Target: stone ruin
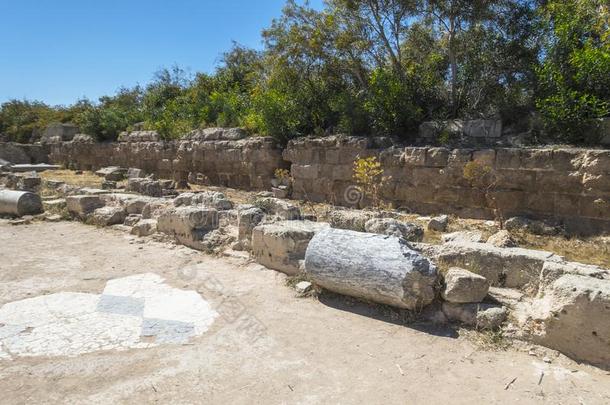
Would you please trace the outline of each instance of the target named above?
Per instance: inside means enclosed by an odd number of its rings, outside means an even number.
[[[193,134],[191,139],[178,144],[162,145],[150,134],[122,135],[123,143],[93,146],[85,156],[77,156],[82,144],[54,145],[52,154],[62,162],[73,158],[77,168],[97,169],[104,182],[103,189],[80,188],[49,180],[41,181],[36,174],[4,174],[4,185],[21,191],[0,190],[0,214],[16,216],[56,213],[96,226],[118,228],[137,236],[169,241],[215,255],[226,250],[240,251],[265,267],[305,280],[296,285],[300,293],[324,290],[416,313],[424,321],[435,323],[457,323],[481,330],[503,330],[506,335],[552,348],[576,359],[610,370],[610,269],[574,262],[550,252],[519,248],[511,236],[514,229],[546,236],[564,232],[567,227],[518,215],[507,221],[505,229],[485,239],[479,231],[445,232],[451,219],[446,215],[428,218],[426,226],[401,220],[398,211],[334,208],[326,214],[327,223],[303,214],[299,205],[266,192],[258,194],[251,204],[236,204],[219,191],[178,191],[180,183],[198,169],[207,182],[257,190],[278,188],[268,180],[271,168],[282,167],[284,161],[268,139],[244,139],[240,133],[214,129]],[[599,220],[602,229],[610,222],[610,214],[598,200],[607,200],[609,194],[610,152],[574,150],[497,150],[469,151],[438,148],[400,148],[380,146],[359,138],[329,138],[292,140],[282,157],[292,163],[292,197],[313,201],[330,201],[344,190],[354,156],[374,150],[396,178],[387,193],[402,202],[410,201],[417,212],[440,212],[449,204],[448,212],[470,212],[474,217],[489,218],[465,185],[456,179],[457,168],[470,159],[480,159],[490,162],[503,173],[510,213],[521,214],[520,205],[527,201],[528,210],[569,215],[572,221],[583,221],[585,227]],[[422,242],[427,231],[442,233],[440,244]],[[44,186],[58,195],[42,200],[34,193]],[[114,166],[99,167],[100,152],[109,153]],[[142,162],[141,168],[120,164],[124,159]],[[212,173],[207,165],[214,165],[219,169]],[[451,179],[456,182],[450,188],[446,183]],[[436,193],[429,202],[429,192]]]
[[[182,186],[186,183],[261,191],[273,190],[277,198],[287,197],[351,207],[358,206],[362,201],[351,194],[354,158],[374,156],[382,164],[387,180],[380,189],[380,198],[396,207],[427,215],[439,213],[452,214],[468,218],[493,219],[494,214],[482,190],[463,177],[465,164],[476,162],[491,168],[498,175],[493,194],[505,217],[522,216],[534,219],[559,221],[570,233],[591,234],[610,231],[610,150],[557,147],[519,148],[501,146],[459,147],[453,148],[404,145],[390,138],[378,137],[369,138],[344,136],[307,137],[291,140],[284,148],[270,137],[249,137],[240,129],[209,128],[195,131],[177,141],[162,141],[155,131],[135,131],[121,134],[119,142],[97,143],[85,135],[77,134],[72,137],[52,137],[48,143],[24,145],[0,142],[0,158],[14,165],[48,163],[78,170],[96,170],[110,166],[139,168],[159,179],[169,179]],[[498,123],[474,120],[455,124],[467,136],[478,139],[481,134],[497,132]],[[276,169],[286,169],[292,179],[288,186],[275,178]]]

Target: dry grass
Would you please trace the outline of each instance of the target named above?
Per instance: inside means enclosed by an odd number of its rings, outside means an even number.
[[[41,173],[42,180],[53,180],[62,181],[68,184],[80,187],[100,188],[103,181],[103,177],[97,176],[95,173],[86,171],[81,174],[76,174],[76,172],[71,170],[55,170],[51,171],[46,171]]]
[[[517,235],[516,239],[520,246],[526,248],[549,251],[565,257],[568,261],[574,261],[601,266],[601,267],[610,268],[610,238],[606,237],[576,238],[568,238],[561,236],[540,236],[523,233]]]
[[[540,236],[529,234],[515,234],[519,246],[525,248],[549,251],[564,257],[568,260],[597,265],[608,268],[610,267],[610,238],[606,237],[582,238],[575,237],[571,238],[566,238],[562,236]],[[482,233],[484,240],[499,230],[499,226],[492,221],[486,220],[467,219],[455,217],[451,217],[447,233],[459,231],[478,231]],[[251,192],[220,187],[193,186],[192,190],[211,190],[223,192],[227,197],[237,203],[250,203],[254,201],[256,192]],[[321,203],[315,203],[292,200],[295,204],[299,205],[303,213],[315,215],[319,221],[327,221],[329,212],[334,208],[331,204]],[[403,221],[416,223],[426,228],[427,220],[416,214],[403,213],[399,215],[398,219]],[[443,233],[426,230],[423,242],[437,244],[441,242],[441,237]]]
[[[509,349],[512,345],[512,341],[505,337],[501,329],[492,331],[490,330],[479,331],[474,329],[469,329],[461,328],[459,331],[460,336],[464,336],[474,344],[479,349],[487,351],[503,351]]]
[[[520,247],[549,251],[565,257],[568,260],[597,265],[608,268],[610,267],[610,237],[580,238],[576,237],[568,238],[561,236],[539,236],[528,234],[516,234],[516,239]],[[100,188],[103,178],[97,176],[92,172],[84,172],[79,175],[70,170],[45,171],[40,175],[45,179],[49,179],[63,181],[69,184],[84,187]],[[447,232],[473,230],[480,231],[485,239],[499,230],[498,225],[490,221],[451,217]],[[246,191],[223,187],[190,185],[191,189],[182,191],[202,191],[206,190],[222,192],[236,204],[250,204],[255,201],[257,192]],[[333,205],[324,203],[315,203],[293,200],[291,201],[298,205],[304,214],[315,215],[319,221],[327,221],[329,212],[334,209]],[[415,214],[401,213],[398,218],[403,221],[416,223],[426,227],[427,220]],[[436,244],[441,242],[442,233],[425,230],[424,242]]]

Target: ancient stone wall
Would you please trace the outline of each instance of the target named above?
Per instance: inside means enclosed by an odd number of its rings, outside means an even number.
[[[332,136],[323,138],[302,138],[291,141],[283,151],[271,138],[255,137],[236,140],[203,140],[195,139],[167,142],[153,142],[133,141],[113,143],[98,143],[83,141],[65,142],[42,146],[32,145],[20,146],[22,152],[15,152],[16,144],[0,144],[0,158],[10,149],[12,155],[35,163],[46,160],[43,156],[47,147],[49,162],[89,170],[111,165],[140,168],[164,178],[184,179],[188,177],[191,182],[255,190],[270,190],[275,168],[292,168],[294,198],[352,206],[357,205],[353,179],[353,162],[356,157],[377,156],[388,179],[381,189],[382,196],[395,206],[423,214],[449,213],[472,218],[494,218],[484,192],[472,186],[463,177],[463,166],[473,159],[490,166],[497,172],[499,180],[493,194],[504,217],[526,215],[538,218],[552,218],[561,220],[571,232],[585,232],[610,231],[610,150],[562,148],[515,149],[501,148],[480,150],[393,146],[389,139]]]
[[[454,213],[460,216],[474,218],[494,218],[483,191],[473,187],[463,176],[464,165],[473,159],[494,168],[498,175],[498,183],[493,194],[504,217],[516,215],[560,219],[572,232],[610,231],[610,150],[558,149],[515,149],[505,148],[481,150],[411,147],[378,147],[373,139],[342,137],[322,138],[303,138],[291,141],[284,151],[284,158],[292,163],[294,197],[317,201],[332,201],[341,205],[353,205],[357,202],[353,187],[353,161],[358,157],[377,156],[384,169],[384,175],[389,178],[380,190],[385,200],[392,202],[394,206],[425,214],[442,213]]]
[[[15,164],[27,164],[48,163],[49,152],[47,147],[43,145],[23,144],[8,142],[4,143],[0,142],[0,159]]]
[[[50,161],[77,169],[92,170],[107,166],[137,167],[148,173],[153,173],[163,178],[184,179],[188,178],[193,183],[197,183],[247,189],[269,189],[274,170],[279,167],[286,167],[286,163],[282,160],[281,151],[271,138],[254,137],[235,141],[189,141],[96,143],[88,142],[64,142],[50,145]]]

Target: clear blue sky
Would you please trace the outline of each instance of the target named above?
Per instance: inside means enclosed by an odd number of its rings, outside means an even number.
[[[250,47],[262,48],[260,31],[269,25],[272,19],[279,16],[286,0],[36,0],[0,0],[0,103],[13,98],[39,100],[52,104],[69,104],[84,96],[94,100],[102,95],[114,93],[119,87],[147,83],[157,69],[177,64],[192,71],[212,71],[218,62],[219,54],[230,48],[233,40]],[[311,0],[310,5],[320,9],[323,0]]]

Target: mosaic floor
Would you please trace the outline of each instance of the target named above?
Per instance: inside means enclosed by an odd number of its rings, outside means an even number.
[[[158,275],[148,273],[112,280],[107,283],[101,295],[81,293],[64,292],[7,303],[0,308],[0,359],[8,359],[18,356],[74,356],[100,350],[123,350],[133,348],[145,348],[167,343],[185,343],[207,331],[219,314],[196,292],[177,289],[166,285]]]

